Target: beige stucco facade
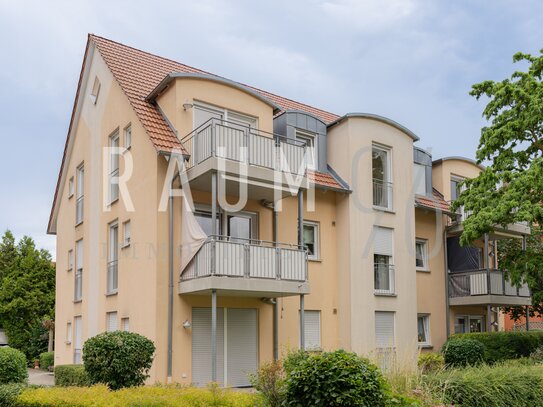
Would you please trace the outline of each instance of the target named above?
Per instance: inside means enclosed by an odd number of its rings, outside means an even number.
[[[157,350],[148,382],[172,380],[186,385],[193,382],[193,330],[182,324],[192,321],[194,308],[211,308],[211,296],[206,292],[179,294],[180,274],[181,198],[175,198],[173,208],[174,285],[172,324],[172,375],[168,378],[168,313],[170,221],[168,206],[161,206],[164,189],[169,187],[167,155],[157,153],[133,107],[100,54],[90,43],[74,115],[74,126],[69,137],[50,229],[57,237],[55,364],[70,364],[74,361],[75,335],[74,317],[82,317],[81,342],[107,329],[106,313],[116,311],[119,328],[123,319],[129,321],[129,330],[142,334],[154,342]],[[319,311],[319,348],[326,350],[344,348],[367,356],[376,353],[376,313],[387,312],[393,315],[393,349],[401,354],[416,354],[419,349],[417,337],[417,315],[429,315],[429,343],[424,349],[439,350],[447,336],[447,277],[444,244],[448,216],[431,208],[416,208],[413,184],[413,134],[397,124],[363,115],[351,115],[328,127],[326,138],[327,163],[347,186],[338,189],[302,183],[304,208],[303,220],[318,226],[318,258],[307,260],[309,294],[304,295],[305,311]],[[193,130],[195,102],[254,117],[264,137],[273,137],[275,106],[245,90],[224,82],[193,77],[177,77],[154,100],[180,140]],[[217,308],[256,309],[257,364],[274,358],[274,306],[259,293],[223,291],[217,291]],[[265,170],[248,168],[253,187],[241,211],[253,214],[257,224],[255,241],[273,241],[273,210],[264,204],[273,195],[271,179],[257,179]],[[124,129],[130,125],[132,137],[131,148],[120,155],[119,175],[127,174],[126,189],[113,204],[105,205],[108,179],[104,174],[105,148],[114,132],[119,131],[120,146],[124,146]],[[291,293],[277,296],[277,338],[280,353],[300,346],[300,297]],[[395,288],[390,294],[376,294],[374,270],[374,226],[391,230]],[[372,204],[372,149],[376,146],[387,151],[390,159],[391,206],[384,210]],[[123,224],[129,220],[131,227],[130,244],[118,249],[118,290],[107,294],[108,241],[109,225],[117,221],[121,241]],[[282,191],[282,209],[277,216],[277,242],[294,245],[298,243],[298,198]],[[446,160],[434,166],[432,186],[450,200],[450,174],[466,177],[476,176],[479,168],[463,160]],[[68,253],[81,238],[84,246],[82,300],[74,301],[74,267],[68,267]],[[84,165],[84,221],[75,225],[76,197],[68,194],[70,181],[80,165]],[[196,206],[212,207],[212,187],[205,175],[191,181],[191,196]],[[427,240],[428,266],[426,270],[416,270],[415,239]],[[100,91],[96,103],[89,97],[96,77],[100,80]],[[231,203],[237,202],[240,194],[232,193],[225,199]],[[457,310],[451,309],[449,319],[452,331]],[[227,213],[219,204],[218,215]]]

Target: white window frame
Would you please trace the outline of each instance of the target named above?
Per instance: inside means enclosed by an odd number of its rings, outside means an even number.
[[[96,75],[93,85],[93,86],[91,90],[90,97],[93,104],[96,104],[98,99],[101,87],[101,85],[100,81]]]
[[[131,123],[129,123],[124,129],[123,134],[124,132],[124,147],[127,151],[128,150],[131,148],[132,142],[132,130]]]
[[[118,201],[119,197],[119,185],[118,181],[120,169],[120,159],[119,155],[114,152],[110,150],[109,164],[108,187],[108,200],[109,206]],[[109,148],[119,148],[120,144],[120,138],[119,131],[117,128],[109,137]],[[118,182],[112,182],[115,178]]]
[[[372,143],[372,154],[371,158],[372,178],[372,200],[373,208],[378,210],[393,211],[393,181],[392,152],[392,148],[382,145],[376,143]],[[374,202],[374,198],[373,194],[375,190],[375,186],[376,180],[373,179],[373,154],[374,150],[382,151],[386,153],[386,178],[383,182],[383,187],[381,188],[386,188],[387,194],[387,206],[376,205]]]
[[[375,248],[375,245],[373,250],[374,258],[375,260],[375,255],[385,256],[389,257],[388,271],[389,273],[389,286],[388,290],[375,288],[376,281],[375,280],[375,268],[377,264],[374,259],[374,266],[373,270],[374,274],[374,294],[377,295],[392,296],[396,295],[395,267],[394,264],[394,255],[395,251],[394,246],[394,236],[395,230],[392,228],[374,225],[374,233],[373,238],[378,233],[377,230],[382,229],[390,230],[391,234],[391,239],[390,254],[382,253],[378,252]]]
[[[68,252],[68,264],[67,271],[72,271],[74,267],[74,251],[73,249],[69,249]]]
[[[426,339],[425,341],[418,341],[418,345],[422,347],[427,346],[431,346],[430,327],[430,314],[418,314],[417,317],[417,337],[418,335],[418,323],[420,318],[422,318],[423,322],[423,326],[424,332]]]
[[[318,222],[312,221],[305,221],[304,219],[303,225],[304,229],[307,225],[307,227],[312,227],[314,230],[314,254],[312,254],[312,255],[308,253],[308,260],[310,260],[317,261],[321,259],[320,254],[320,225]]]
[[[131,243],[131,236],[132,232],[131,227],[131,223],[130,219],[125,221],[122,223],[123,229],[122,227],[123,236],[121,249],[124,248],[129,247]],[[128,234],[127,232],[128,229]]]
[[[304,341],[305,350],[317,351],[322,349],[322,315],[321,310],[304,310],[304,335],[305,336]],[[318,331],[319,333],[318,344],[314,344],[312,345],[308,343],[308,339],[306,334],[307,332],[307,326],[305,326],[308,322],[308,317],[307,319],[308,314],[314,315],[318,315]]]
[[[65,344],[69,345],[70,344],[72,343],[72,322],[70,321],[68,321],[66,325],[66,337]]]
[[[74,275],[74,302],[82,301],[83,295],[83,283],[84,261],[84,243],[83,239],[79,239],[76,243],[75,257],[76,267]],[[77,249],[80,248],[80,250]]]
[[[424,164],[416,163],[415,161],[414,165],[413,178],[413,189],[415,194],[424,196],[428,194],[426,180],[426,168],[427,168]],[[417,168],[420,168],[422,171],[422,180],[417,177]],[[422,187],[423,190],[421,191],[418,190],[419,187]]]
[[[106,332],[113,332],[119,330],[118,322],[118,315],[117,311],[109,311],[111,312],[106,312]],[[113,318],[115,321],[115,325],[116,329],[110,329],[110,323]]]
[[[69,199],[73,197],[75,192],[74,183],[74,178],[73,176],[69,178],[68,185],[68,197]]]
[[[130,330],[130,321],[129,317],[124,317],[122,318],[121,319],[121,323],[120,330],[127,332],[131,331]]]
[[[248,114],[230,110],[227,108],[221,107],[201,101],[196,101],[196,99],[193,103],[193,129],[196,129],[195,122],[195,113],[196,109],[204,110],[221,115],[224,121],[239,125],[241,121],[244,126],[250,127],[251,129],[258,130],[259,126],[258,117],[253,116]],[[254,126],[249,123],[249,122],[253,122]]]
[[[84,183],[85,177],[84,162],[77,167],[76,172],[76,212],[76,226],[84,222]]]
[[[423,254],[422,252],[423,258],[422,257],[423,262],[423,266],[417,266],[416,264],[416,270],[419,271],[429,271],[428,258],[428,241],[427,239],[417,238],[415,244],[415,261],[416,259],[417,252],[416,247],[419,244],[423,246]]]
[[[118,291],[118,271],[119,249],[119,231],[118,222],[119,221],[115,220],[108,225],[108,245],[107,264],[106,281],[106,295],[116,294]],[[113,240],[114,234],[116,232],[116,240]]]
[[[456,315],[455,318],[455,329],[457,324],[458,319],[463,318],[467,323],[466,327],[467,329],[465,333],[471,333],[471,320],[474,319],[480,319],[481,321],[481,331],[479,332],[485,332],[487,331],[486,322],[486,318],[482,315]]]
[[[312,133],[297,129],[295,131],[297,140],[302,141],[306,143],[306,156],[309,157],[311,162],[307,159],[306,162],[307,168],[311,170],[318,170],[318,136],[316,133]]]

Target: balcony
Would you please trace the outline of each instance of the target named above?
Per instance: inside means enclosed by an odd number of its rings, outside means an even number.
[[[213,290],[220,291],[221,295],[236,295],[258,297],[275,297],[304,294],[309,294],[309,287],[307,269],[307,252],[296,245],[278,243],[256,240],[232,238],[224,236],[210,236],[181,275],[179,289],[179,294],[208,294]]]
[[[229,180],[234,181],[231,175],[239,177],[242,164],[250,167],[246,174],[249,186],[253,188],[265,186],[272,187],[279,181],[283,184],[288,184],[286,174],[291,177],[296,176],[305,177],[307,167],[306,152],[306,146],[304,142],[279,135],[262,131],[223,120],[212,118],[191,132],[180,141],[190,155],[186,167],[189,181],[204,177],[211,171],[219,171],[226,173],[227,190]],[[230,186],[234,188],[239,188],[239,179]],[[210,185],[206,178],[201,184]],[[279,173],[280,178],[276,179]]]
[[[514,286],[504,278],[504,271],[493,269],[480,269],[461,272],[457,272],[449,273],[449,305],[481,305],[485,304],[500,305],[531,305],[530,292],[526,284],[519,287]]]

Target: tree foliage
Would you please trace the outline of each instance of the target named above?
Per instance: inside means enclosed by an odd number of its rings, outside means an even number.
[[[55,268],[47,251],[37,249],[33,240],[29,237],[24,237],[17,243],[11,231],[6,231],[0,244],[0,326],[4,328],[10,345],[24,352],[30,362],[41,353],[47,350],[47,331],[43,325],[43,321],[49,319],[54,315],[55,293]]]
[[[534,225],[543,225],[543,49],[540,56],[518,53],[514,55],[513,62],[527,64],[527,71],[516,71],[508,78],[498,82],[488,80],[474,85],[470,94],[478,99],[485,98],[489,100],[483,112],[483,116],[490,124],[482,129],[476,156],[478,163],[488,164],[477,178],[464,181],[465,189],[452,207],[464,206],[466,211],[471,211],[472,215],[464,221],[464,231],[461,237],[461,244],[469,244],[498,225],[503,226],[517,222],[527,222]],[[541,272],[543,251],[536,241],[540,233],[538,230],[532,238],[531,250],[525,253],[520,250],[520,242],[511,243],[512,247],[506,247],[501,259],[510,276],[512,281],[519,283],[526,279],[534,295],[534,303],[539,304],[543,298]]]

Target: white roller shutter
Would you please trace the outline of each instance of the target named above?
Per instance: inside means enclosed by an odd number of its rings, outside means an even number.
[[[226,347],[227,355],[226,376],[227,386],[235,387],[250,386],[248,374],[255,373],[257,369],[257,355],[258,349],[257,326],[257,309],[227,309],[227,318],[226,322],[227,330],[227,345]]]
[[[314,349],[321,349],[321,330],[320,321],[321,311],[310,311],[308,310],[304,312],[304,320],[305,342],[305,348],[309,350]]]
[[[75,330],[74,337],[75,335],[74,342],[74,364],[80,364],[81,362],[82,337],[82,317],[77,315],[74,319]]]
[[[384,255],[389,256],[393,256],[393,229],[374,226],[374,254]]]
[[[375,338],[376,348],[390,348],[395,346],[394,327],[394,323],[395,317],[394,312],[375,311]]]
[[[106,328],[107,332],[112,332],[118,330],[117,312],[108,312],[106,315]]]
[[[211,372],[211,308],[192,308],[192,383],[196,386],[202,387],[211,381],[212,377]],[[224,379],[224,312],[223,308],[217,308],[217,382],[222,384]]]

